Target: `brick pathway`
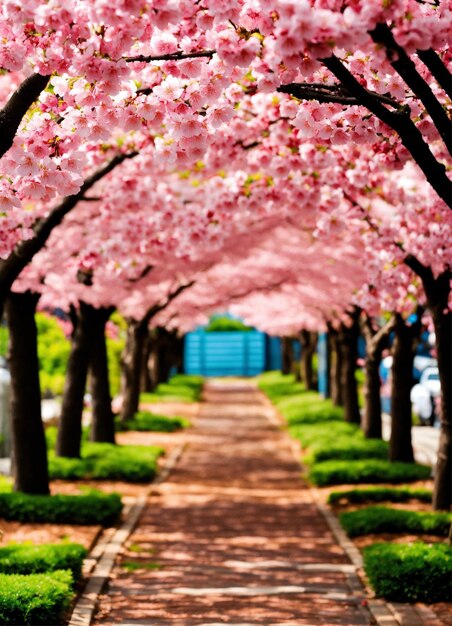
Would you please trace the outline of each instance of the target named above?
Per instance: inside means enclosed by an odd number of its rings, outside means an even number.
[[[151,497],[101,600],[95,624],[175,626],[255,625],[368,625],[373,623],[365,603],[363,590],[357,585],[353,566],[335,540],[300,477],[300,467],[295,461],[288,435],[268,418],[269,411],[258,391],[245,383],[212,383],[206,389],[206,402],[188,435],[188,445],[168,480],[160,485],[156,494]]]

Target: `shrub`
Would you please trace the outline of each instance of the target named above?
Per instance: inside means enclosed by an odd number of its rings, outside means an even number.
[[[410,500],[418,500],[423,502],[430,503],[432,498],[432,491],[427,489],[391,488],[370,487],[366,488],[343,491],[334,491],[329,494],[328,503],[333,504],[344,501],[350,503],[383,502],[404,502]]]
[[[373,483],[401,483],[428,479],[431,474],[431,468],[427,466],[413,463],[392,462],[376,459],[367,460],[337,461],[325,461],[312,466],[309,473],[309,478],[316,486],[322,486],[340,484]]]
[[[140,411],[135,414],[134,418],[125,422],[118,420],[116,425],[117,431],[141,431],[164,432],[173,432],[188,426],[189,424],[188,420],[181,417],[168,417],[163,415],[155,414],[145,411]]]
[[[444,544],[426,544],[417,542],[412,544],[396,544],[384,543],[374,544],[365,548],[363,553],[365,570],[371,585],[377,595],[398,602],[430,602],[452,601],[452,548]]]
[[[4,625],[23,625],[42,626],[54,625],[63,623],[65,615],[72,599],[72,576],[70,571],[64,570],[59,570],[51,573],[25,575],[13,574],[0,574],[0,623]]]
[[[340,521],[348,535],[352,537],[357,536],[376,533],[423,533],[447,537],[452,520],[452,514],[443,512],[420,512],[376,506],[340,514]]]
[[[41,573],[58,570],[70,570],[75,581],[81,578],[83,560],[87,554],[87,550],[81,545],[73,543],[50,544],[36,545],[28,543],[13,544],[0,548],[0,573],[5,574],[28,574]]]
[[[348,437],[359,437],[364,438],[358,426],[344,421],[335,421],[333,422],[323,422],[316,424],[297,424],[289,426],[289,431],[292,437],[300,441],[304,449],[308,448],[312,448],[319,444],[322,445],[333,445],[339,438]]]
[[[144,393],[140,394],[140,403],[148,403],[169,401],[186,402],[195,402],[199,400],[203,384],[203,380],[202,376],[192,375],[177,374],[172,377],[168,383],[163,383],[159,384],[154,392],[150,393]]]
[[[306,463],[314,463],[334,459],[343,460],[368,459],[372,458],[387,459],[388,451],[388,444],[382,440],[365,438],[361,430],[355,425],[344,422],[330,422],[318,424],[290,426],[290,434],[302,443],[303,448],[308,448],[309,453],[304,459]]]
[[[20,493],[0,493],[0,518],[17,521],[24,523],[53,523],[62,524],[97,525],[108,526],[114,523],[121,513],[122,507],[120,496],[116,494],[92,494],[78,496],[62,495],[47,496],[43,495],[32,495]]]
[[[147,482],[153,479],[157,470],[157,459],[164,451],[160,448],[153,446],[122,446],[106,443],[100,443],[84,442],[82,446],[82,458],[78,459],[74,458],[57,457],[53,452],[49,452],[49,476],[53,479],[67,479],[72,480],[87,479],[122,480],[132,482]]]
[[[204,328],[206,332],[229,332],[233,331],[246,332],[253,330],[253,328],[245,324],[240,320],[236,319],[232,319],[228,317],[224,316],[215,316],[210,320],[208,325]]]

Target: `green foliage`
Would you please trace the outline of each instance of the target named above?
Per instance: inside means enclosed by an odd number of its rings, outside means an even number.
[[[421,512],[391,508],[379,506],[375,506],[343,513],[339,516],[341,523],[348,535],[352,537],[376,533],[414,533],[419,534],[423,533],[447,537],[452,520],[452,514],[444,512]]]
[[[4,625],[21,625],[44,626],[62,624],[65,620],[65,615],[72,599],[72,576],[70,571],[64,570],[59,570],[51,573],[24,575],[14,574],[0,574],[0,623]]]
[[[339,460],[377,458],[386,460],[388,453],[388,444],[382,440],[374,439],[366,439],[358,426],[344,422],[333,421],[331,422],[322,422],[318,424],[297,424],[290,427],[290,432],[293,437],[301,442],[303,448],[308,449],[309,454],[304,459],[305,463],[312,463],[335,459]]]
[[[87,550],[82,545],[74,543],[69,543],[34,545],[30,543],[23,543],[21,544],[11,544],[4,547],[0,547],[0,573],[5,574],[30,574],[41,573],[58,570],[70,570],[75,581],[79,580],[81,576],[83,561],[87,554]]]
[[[417,542],[412,544],[402,544],[380,543],[365,547],[363,553],[365,570],[371,585],[377,595],[396,602],[452,602],[452,548],[444,544],[426,544]]]
[[[315,464],[310,470],[309,478],[315,485],[322,486],[340,484],[379,483],[402,483],[428,479],[432,471],[430,467],[423,465],[411,463],[392,462],[376,459],[344,461],[336,460],[326,461]]]
[[[107,349],[108,367],[111,396],[115,396],[120,393],[121,377],[121,355],[125,346],[125,338],[121,337],[114,339],[107,337],[106,341]]]
[[[169,417],[162,415],[151,413],[147,411],[140,411],[135,414],[134,418],[125,422],[117,420],[116,427],[118,431],[140,431],[163,432],[173,432],[189,426],[190,422],[186,419],[182,417]]]
[[[140,394],[140,403],[169,402],[195,402],[199,401],[204,380],[202,376],[178,374],[171,378],[169,382],[159,384],[154,393],[144,393]]]
[[[83,442],[80,459],[61,457],[57,457],[53,451],[49,452],[49,475],[51,479],[62,479],[75,480],[80,479],[121,480],[131,482],[148,482],[154,478],[157,470],[157,459],[164,452],[162,448],[151,446],[122,446],[106,443]]]
[[[40,370],[40,375],[41,389],[43,393],[50,392],[55,395],[63,393],[63,391],[67,362],[70,352],[70,341],[66,338],[62,328],[55,318],[45,313],[36,313],[36,321],[38,332],[38,351]]]
[[[310,464],[329,460],[348,460],[371,459],[377,459],[386,460],[388,455],[388,445],[386,441],[375,439],[365,439],[360,432],[353,436],[338,436],[335,441],[327,442],[319,441],[315,444],[312,444],[309,449],[309,455],[304,458],[305,462]]]
[[[55,495],[51,496],[41,495],[33,495],[16,492],[12,493],[0,493],[0,518],[25,523],[48,523],[111,526],[121,514],[122,506],[120,496],[116,494],[91,493],[86,495]]]
[[[7,356],[8,348],[9,335],[7,326],[2,324],[0,324],[0,356],[5,357]]]
[[[12,479],[9,477],[5,477],[7,476],[0,475],[0,493],[7,493],[12,491]]]
[[[343,491],[334,491],[329,494],[328,501],[329,504],[344,502],[355,504],[371,502],[405,502],[411,500],[417,500],[422,502],[431,503],[432,497],[432,491],[427,489],[401,488],[370,487]]]
[[[215,316],[210,319],[209,324],[205,328],[206,333],[207,332],[248,332],[254,329],[248,326],[241,321],[236,319],[232,319],[228,317],[220,316]]]

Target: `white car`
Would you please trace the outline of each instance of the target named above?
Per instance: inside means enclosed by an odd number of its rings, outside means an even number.
[[[436,399],[440,397],[441,391],[438,367],[427,367],[422,373],[418,384],[413,387],[410,395],[413,406],[413,410],[419,417],[422,423],[433,425],[436,417],[435,407]]]

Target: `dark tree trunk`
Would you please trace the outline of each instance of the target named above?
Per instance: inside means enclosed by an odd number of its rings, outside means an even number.
[[[301,355],[300,370],[302,382],[307,390],[316,390],[316,384],[314,379],[313,364],[312,360],[316,349],[318,336],[317,333],[303,329],[300,333]]]
[[[49,494],[49,489],[46,443],[41,415],[41,403],[39,379],[39,366],[37,350],[37,330],[34,316],[39,295],[27,292],[22,294],[10,293],[6,301],[6,308],[9,330],[9,362],[11,377],[11,420],[14,490],[32,494]]]
[[[282,337],[281,340],[282,367],[282,373],[286,375],[293,373],[293,364],[294,360],[293,349],[293,341],[291,337]]]
[[[123,357],[123,402],[121,414],[121,421],[126,421],[132,419],[139,408],[139,402],[141,375],[144,358],[143,359],[146,336],[148,332],[147,324],[145,325],[129,318],[127,331],[126,348]]]
[[[440,436],[433,497],[433,509],[438,510],[448,510],[452,502],[452,469],[451,458],[452,438],[451,434],[452,412],[452,317],[448,305],[450,290],[450,283],[452,276],[451,271],[445,271],[435,279],[430,271],[423,277],[423,283],[434,324],[436,341],[436,349],[441,389]]]
[[[329,326],[328,333],[330,348],[330,380],[331,398],[335,406],[343,406],[343,391],[341,383],[343,366],[342,353],[340,349],[338,331]]]
[[[152,331],[149,331],[144,340],[143,355],[143,365],[141,373],[140,390],[146,392],[151,392],[155,390],[155,385],[153,377],[154,361],[153,342]]]
[[[378,331],[373,328],[371,320],[367,315],[362,324],[363,333],[366,341],[365,380],[364,392],[365,404],[362,422],[362,428],[366,438],[382,438],[381,392],[381,384],[379,368],[381,361],[383,350],[387,347],[388,343],[389,334],[392,329],[394,322],[393,318],[381,328]]]
[[[408,325],[400,314],[395,313],[394,340],[392,348],[393,361],[391,371],[391,433],[389,451],[389,457],[390,461],[414,462],[414,458],[411,435],[412,431],[412,412],[410,395],[412,384],[412,377],[415,349],[420,330],[420,313],[416,323]]]
[[[342,359],[341,380],[345,420],[351,423],[360,424],[361,420],[358,398],[358,390],[356,377],[357,349],[357,345],[359,333],[359,319],[360,311],[357,309],[350,315],[352,323],[349,327],[342,323],[339,333],[339,339],[340,351]]]
[[[71,352],[68,361],[63,397],[62,408],[58,432],[57,445],[57,456],[76,458],[80,457],[82,426],[82,418],[88,369],[91,355],[91,349],[94,339],[92,306],[80,301],[76,317],[72,338]]]
[[[114,309],[113,307],[91,308],[92,328],[93,340],[91,345],[90,368],[90,384],[92,399],[92,419],[90,437],[92,442],[100,442],[115,443],[115,432],[114,417],[111,405],[111,397],[109,381],[108,360],[105,333],[105,326]]]

